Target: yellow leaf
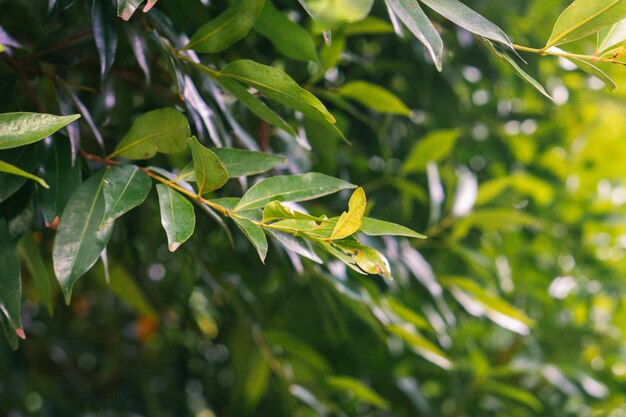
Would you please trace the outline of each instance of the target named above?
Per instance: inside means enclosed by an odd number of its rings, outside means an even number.
[[[343,212],[336,224],[330,237],[330,240],[336,240],[345,238],[358,231],[361,225],[367,202],[365,193],[362,187],[358,187],[350,198],[348,206],[348,212]]]

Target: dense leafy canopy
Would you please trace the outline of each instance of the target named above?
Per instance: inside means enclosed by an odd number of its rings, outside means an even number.
[[[46,2],[0,1],[0,318],[8,343],[0,345],[0,415],[319,416],[624,416],[625,267],[624,96],[622,90],[626,49],[626,2],[621,0],[384,0],[231,0],[57,0]]]

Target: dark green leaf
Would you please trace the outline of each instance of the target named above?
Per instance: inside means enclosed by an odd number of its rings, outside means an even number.
[[[42,142],[38,150],[38,160],[40,164],[40,176],[50,185],[50,189],[46,190],[41,188],[37,188],[37,200],[43,214],[44,222],[48,225],[55,223],[55,218],[60,218],[64,208],[71,195],[81,182],[81,170],[80,163],[72,163],[72,151],[70,141],[64,137],[56,136],[51,140]]]
[[[36,142],[50,135],[81,117],[77,114],[66,116],[57,116],[48,114],[20,112],[18,113],[10,113],[0,114],[0,149],[8,149],[22,146]]]
[[[100,228],[104,215],[105,207],[103,193],[103,173],[94,175],[76,189],[70,198],[63,212],[53,246],[53,260],[55,273],[64,294],[66,303],[70,302],[73,287],[74,283],[94,265],[107,245],[112,231],[112,224],[107,224],[104,228]]]
[[[262,152],[249,151],[231,148],[217,148],[212,150],[218,157],[228,172],[228,176],[232,178],[259,174],[268,171],[281,163],[286,162],[284,158]]]
[[[319,60],[313,39],[308,31],[301,26],[291,21],[281,12],[276,9],[270,0],[266,0],[260,16],[255,25],[254,30],[268,39],[277,50],[285,56],[292,59],[302,61],[317,61]]]
[[[0,219],[0,315],[4,315],[8,320],[13,332],[15,332],[23,338],[23,332],[20,315],[21,313],[21,303],[22,291],[21,280],[20,261],[16,247],[10,238],[7,223],[2,219]]]
[[[169,154],[178,154],[187,148],[186,140],[192,135],[186,117],[173,108],[164,108],[146,113],[137,118],[128,132],[122,139],[109,158],[120,156],[125,158],[138,160],[152,158],[158,152]]]
[[[17,247],[20,256],[29,272],[29,273],[39,292],[39,296],[46,307],[51,316],[53,313],[53,303],[51,283],[52,279],[45,264],[38,244],[35,240],[32,233],[26,233],[20,240]]]
[[[262,207],[272,201],[291,201],[295,202],[308,200],[337,192],[344,189],[356,188],[354,185],[339,179],[317,173],[310,173],[306,174],[285,176],[276,176],[261,181],[250,188],[244,195],[234,210],[241,211]]]
[[[105,204],[105,214],[103,220],[103,224],[113,221],[127,212],[143,203],[151,190],[152,182],[149,176],[136,166],[132,165],[118,165],[107,169],[104,176],[104,181],[103,192]]]
[[[20,168],[25,171],[30,172],[35,171],[35,164],[34,151],[33,147],[22,147],[22,148],[5,151],[0,152],[0,159],[8,162]],[[0,203],[5,201],[22,187],[27,181],[24,177],[0,173]]]
[[[236,0],[227,10],[214,19],[204,25],[197,30],[191,38],[190,42],[184,47],[187,49],[192,49],[196,51],[210,53],[222,51],[238,41],[244,38],[252,28],[257,20],[263,7],[265,0]]]
[[[92,24],[92,31],[100,59],[100,73],[101,81],[103,84],[106,75],[115,61],[118,40],[113,11],[113,6],[111,1],[93,0],[92,5],[92,12],[91,16]]]
[[[193,206],[190,201],[181,194],[164,184],[159,184],[156,186],[158,194],[161,216],[161,222],[166,232],[168,240],[168,249],[172,252],[178,249],[184,242],[190,238],[194,231],[195,227],[195,214]]]
[[[192,154],[196,181],[197,185],[198,193],[201,196],[209,192],[219,189],[228,181],[229,173],[216,155],[212,151],[201,145],[195,137],[191,137],[188,142]]]

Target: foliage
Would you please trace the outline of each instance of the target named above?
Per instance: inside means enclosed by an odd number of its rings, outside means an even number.
[[[12,0],[0,4],[0,315],[11,350],[0,347],[0,410],[11,415],[286,415],[589,416],[626,414],[621,388],[626,371],[623,316],[624,196],[621,92],[603,92],[620,84],[625,41],[626,1],[577,0],[568,6],[557,0],[500,1],[476,0],[299,1],[235,0],[231,2],[153,1],[59,0],[38,4]]]

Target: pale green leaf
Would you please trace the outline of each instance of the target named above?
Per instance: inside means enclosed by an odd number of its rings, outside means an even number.
[[[473,10],[457,0],[419,0],[423,3],[449,20],[466,30],[484,38],[499,42],[512,48],[511,42],[502,29]]]
[[[405,174],[424,171],[429,161],[440,161],[452,151],[456,142],[463,132],[459,129],[450,129],[448,130],[440,130],[432,132],[428,134],[415,143],[408,156],[405,160],[401,168],[401,172]]]
[[[190,201],[181,194],[165,184],[159,184],[156,186],[158,195],[161,215],[161,222],[168,239],[168,247],[171,252],[175,251],[187,240],[192,236],[195,228],[195,214],[193,206]]]
[[[367,17],[373,5],[374,0],[298,0],[309,14],[316,22],[319,26],[325,30],[341,22],[353,22],[361,20]]]
[[[212,53],[221,51],[227,48],[236,42],[244,38],[253,27],[259,16],[266,0],[235,0],[235,2],[224,12],[198,29],[191,38],[185,49],[192,49],[198,52]]]
[[[453,365],[449,357],[438,347],[427,339],[415,332],[410,331],[396,325],[388,326],[388,330],[399,337],[415,350],[415,352],[434,364],[444,369],[451,369]]]
[[[108,158],[121,157],[138,160],[151,158],[158,152],[169,154],[176,154],[184,151],[187,147],[186,141],[191,135],[189,126],[186,117],[178,111],[172,108],[164,108],[145,113],[138,117],[134,122],[127,134],[123,137],[113,153]]]
[[[30,144],[36,142],[49,136],[70,123],[80,118],[79,114],[64,116],[57,116],[49,114],[20,112],[16,113],[8,113],[0,114],[0,150],[18,147]]]
[[[193,161],[196,181],[199,195],[201,196],[209,192],[219,189],[228,181],[229,175],[226,169],[222,164],[219,158],[212,151],[201,145],[194,136],[187,141],[191,150]]]
[[[438,71],[442,71],[443,47],[443,42],[439,34],[432,23],[420,7],[416,0],[385,0],[396,15],[411,32],[427,49],[433,60]]]
[[[345,84],[337,91],[341,96],[349,98],[358,102],[371,109],[381,113],[387,113],[407,116],[411,116],[411,110],[395,95],[389,91],[379,86],[363,81],[353,81]]]
[[[570,42],[591,34],[616,23],[626,18],[626,0],[574,0],[562,13],[558,18],[554,26],[550,37],[546,44],[545,48]]]
[[[4,172],[10,174],[20,176],[35,181],[43,187],[47,189],[50,187],[43,179],[21,169],[13,165],[3,161],[0,161],[0,172]]]
[[[626,45],[626,18],[613,25],[603,28],[598,32],[597,39],[597,45],[595,55],[602,56],[611,55],[615,49]]]
[[[355,396],[359,400],[364,401],[377,407],[386,410],[390,409],[390,403],[369,387],[358,380],[347,376],[331,376],[326,378],[326,382],[331,386],[336,389],[348,392]]]
[[[264,207],[263,212],[263,223],[277,220],[290,219],[294,219],[311,220],[315,221],[319,220],[319,218],[294,210],[289,207],[282,204],[278,201],[272,201]]]
[[[381,236],[385,235],[396,236],[402,236],[421,239],[425,239],[425,236],[406,227],[391,222],[365,217],[363,217],[361,226],[360,227],[360,231],[370,236]]]
[[[344,189],[355,188],[352,184],[336,178],[317,173],[271,177],[261,181],[250,188],[244,195],[235,209],[237,211],[249,210],[249,209],[262,207],[272,201],[291,201],[295,202],[308,200],[320,197],[337,192]]]

